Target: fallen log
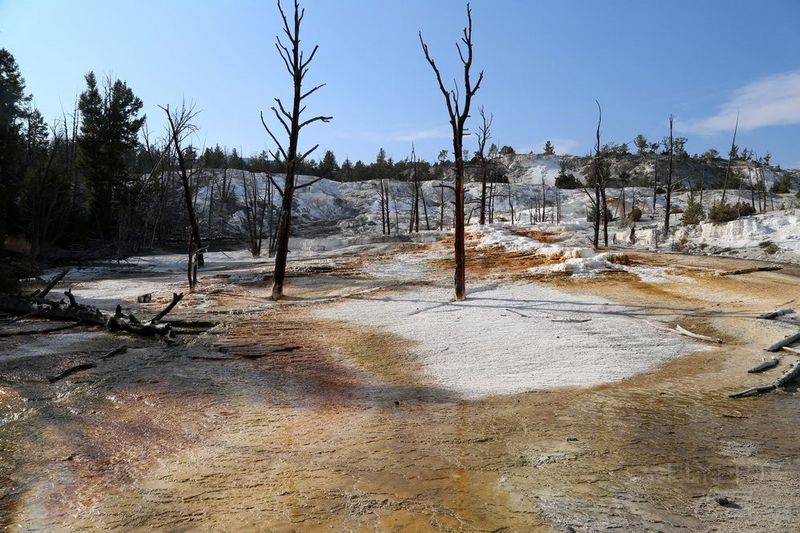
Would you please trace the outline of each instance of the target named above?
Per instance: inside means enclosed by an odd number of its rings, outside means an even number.
[[[700,340],[702,340],[719,344],[723,343],[722,339],[707,336],[698,334],[692,332],[687,330],[679,325],[677,325],[675,329],[660,326],[648,321],[644,321],[649,325],[654,328],[664,331],[678,334],[684,336],[686,336]]]
[[[79,324],[99,326],[112,331],[123,331],[140,335],[158,337],[168,342],[175,341],[171,324],[158,322],[171,311],[183,297],[182,293],[173,295],[172,302],[151,320],[143,323],[131,315],[124,316],[119,305],[115,313],[109,313],[94,306],[78,303],[71,291],[67,291],[68,302],[43,299],[41,293],[34,297],[25,297],[20,295],[0,294],[0,311],[15,315],[24,315],[51,320],[71,321]]]
[[[176,306],[178,302],[180,302],[184,295],[183,293],[173,293],[173,296],[172,300],[165,309],[158,313],[150,322],[157,322],[161,320],[165,316]]]
[[[676,325],[675,331],[679,334],[697,339],[715,343],[722,344],[723,342],[721,339],[703,335],[694,333],[685,329],[679,325]]]
[[[47,378],[50,383],[53,383],[71,375],[77,372],[97,367],[95,363],[82,363],[75,366],[69,368],[58,374]]]
[[[785,346],[781,348],[783,349],[781,350],[796,354],[800,355],[800,350],[794,348],[790,348],[790,347]]]
[[[64,278],[69,271],[69,269],[65,269],[58,274],[46,285],[44,289],[40,290],[36,290],[31,296],[32,298],[35,297],[44,298],[55,286],[59,282]]]
[[[800,332],[796,333],[796,334],[788,336],[781,340],[775,343],[766,349],[766,351],[771,352],[779,352],[785,347],[800,341]]]
[[[776,311],[762,314],[757,316],[758,319],[768,320],[772,320],[781,316],[794,313],[794,309],[783,309]]]
[[[72,328],[78,325],[74,323],[72,324],[62,325],[36,329],[26,330],[19,330],[7,332],[0,332],[0,337],[4,338],[16,336],[20,336],[49,333],[56,332]]]
[[[780,363],[780,359],[774,356],[772,359],[765,361],[754,367],[748,370],[748,373],[760,373],[775,367]]]
[[[757,272],[762,272],[782,270],[783,267],[775,265],[769,266],[763,266],[747,268],[730,271],[724,271],[717,274],[720,276],[728,276],[739,275]]]
[[[105,360],[126,352],[127,350],[127,345],[123,344],[104,355],[100,357],[101,360]]]
[[[758,395],[764,393],[783,387],[799,377],[800,377],[800,363],[795,363],[792,367],[774,382],[770,384],[751,388],[741,392],[735,393],[729,395],[730,398],[740,398]]]

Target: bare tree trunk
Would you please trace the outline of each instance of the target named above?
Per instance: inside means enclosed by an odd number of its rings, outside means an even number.
[[[494,184],[493,180],[490,184],[489,201],[489,224],[493,223],[494,213],[494,203],[495,199],[494,188]]]
[[[444,193],[444,185],[440,183],[440,228],[439,226],[440,231],[444,231],[444,212],[445,208]]]
[[[187,134],[195,130],[195,126],[191,123],[196,113],[191,106],[188,110],[183,102],[180,111],[174,114],[170,113],[169,106],[161,107],[165,112],[168,118],[172,140],[178,160],[186,207],[190,222],[193,242],[199,250],[203,248],[198,221],[196,216],[190,183],[190,176],[187,169],[183,152],[181,146],[181,139]],[[202,267],[204,263],[204,253],[198,252],[196,258],[197,264]]]
[[[731,146],[731,150],[729,154],[729,158],[724,180],[722,197],[721,202],[723,205],[725,202],[731,168],[732,168],[733,154],[735,143],[736,137],[738,130],[739,115],[737,111],[737,116],[736,123]]]
[[[673,138],[673,115],[669,115],[669,122],[670,131],[669,140],[669,165],[667,182],[665,206],[666,210],[665,214],[664,231],[665,238],[669,236],[671,207],[671,197],[673,185],[672,181],[673,175],[673,159],[674,155]]]
[[[510,210],[511,222],[512,225],[514,225],[515,221],[514,207],[513,203],[512,192],[512,185],[509,179],[508,184],[508,202]]]
[[[398,208],[396,196],[395,197],[393,203],[394,204],[395,224],[395,230],[398,235],[400,233],[399,228],[399,221]]]
[[[464,70],[464,98],[462,110],[457,91],[448,91],[444,86],[440,72],[435,62],[431,57],[427,46],[423,40],[421,32],[419,36],[425,58],[434,71],[440,90],[445,100],[452,128],[455,163],[455,210],[454,214],[455,232],[454,246],[455,264],[454,280],[455,300],[459,301],[465,299],[465,238],[464,215],[464,177],[463,140],[465,124],[469,114],[471,100],[479,88],[483,77],[483,72],[480,73],[476,83],[473,87],[470,80],[470,70],[473,58],[472,27],[471,9],[468,3],[467,10],[468,26],[464,29],[462,42],[466,48],[466,56],[457,42],[458,51]]]
[[[424,217],[425,215],[426,230],[430,231],[430,224],[428,215],[427,206],[424,194],[424,188],[420,187],[420,194],[423,207]]]
[[[391,221],[389,205],[389,192],[388,181],[385,186],[384,203],[385,201],[385,211],[386,227],[387,235],[391,235]]]
[[[386,221],[384,205],[384,188],[383,179],[379,179],[380,203],[381,216],[382,230],[382,234],[385,235],[386,233]]]
[[[654,166],[653,189],[653,196],[652,205],[653,217],[655,217],[657,197],[658,179],[658,155],[656,154],[654,158]]]
[[[277,105],[270,108],[289,136],[288,148],[284,149],[282,145],[267,125],[262,112],[261,119],[263,126],[277,146],[277,151],[272,154],[277,159],[282,158],[286,165],[286,171],[282,197],[282,204],[279,216],[276,245],[275,267],[273,277],[272,300],[280,300],[283,296],[283,289],[289,246],[292,204],[296,188],[309,186],[317,180],[299,186],[295,183],[297,166],[319,146],[315,145],[305,153],[299,154],[298,145],[300,130],[316,121],[329,122],[333,117],[320,115],[301,121],[301,115],[305,108],[302,101],[325,85],[321,83],[303,94],[302,81],[319,47],[316,45],[306,59],[300,48],[300,28],[305,9],[300,9],[298,0],[294,0],[294,11],[293,22],[291,26],[278,0],[278,7],[283,23],[283,31],[288,39],[291,50],[282,43],[280,37],[276,37],[276,47],[293,81],[293,103],[291,113],[286,110],[279,98],[274,99]]]
[[[486,221],[487,186],[488,162],[486,158],[485,149],[486,142],[491,138],[491,126],[493,119],[492,115],[487,119],[483,105],[481,106],[480,112],[482,123],[476,134],[478,141],[478,155],[481,166],[481,187],[480,210],[479,224],[484,225]]]

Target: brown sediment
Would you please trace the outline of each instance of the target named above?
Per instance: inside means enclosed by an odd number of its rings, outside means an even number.
[[[543,243],[551,244],[561,242],[563,239],[562,233],[558,232],[541,230],[529,228],[518,228],[511,231],[515,234],[533,239]]]
[[[725,344],[674,359],[649,373],[592,388],[573,388],[463,401],[429,381],[411,355],[412,343],[383,331],[312,317],[316,297],[344,295],[348,279],[332,282],[328,272],[293,279],[296,298],[310,303],[222,317],[221,331],[178,348],[138,343],[128,354],[55,388],[66,397],[43,401],[39,411],[0,430],[4,462],[0,486],[21,488],[22,496],[2,499],[7,524],[41,528],[341,530],[501,530],[513,531],[616,528],[626,530],[752,530],[769,524],[775,530],[793,529],[791,509],[800,504],[796,397],[783,391],[751,400],[731,401],[726,394],[758,379],[745,373],[781,326],[754,320],[755,314],[778,307],[800,289],[799,279],[779,273],[748,274],[747,283],[713,274],[739,261],[632,253],[629,260],[637,266],[669,266],[689,279],[651,285],[628,273],[612,273],[594,280],[551,277],[546,282],[566,291],[595,294],[640,310],[641,318],[724,339]],[[5,364],[0,403],[19,407],[19,398],[52,395],[52,387],[27,381],[53,362],[40,360],[34,369]],[[493,278],[527,269],[527,256],[489,249],[471,264],[470,277]],[[221,276],[213,310],[243,308],[239,293],[259,304],[266,288],[242,287]],[[743,507],[729,510],[713,501],[722,493]],[[110,340],[98,332],[97,351]],[[185,313],[203,315],[201,306]],[[191,305],[204,303],[200,294]]]

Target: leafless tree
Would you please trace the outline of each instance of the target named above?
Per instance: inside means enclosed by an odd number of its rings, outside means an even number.
[[[669,117],[669,129],[670,129],[668,146],[669,154],[669,161],[666,190],[664,233],[665,237],[668,236],[670,223],[671,203],[671,198],[673,186],[673,166],[674,150],[673,127],[673,122],[674,118],[672,114]]]
[[[737,111],[737,117],[730,151],[729,154],[728,164],[726,170],[723,187],[723,191],[721,199],[721,203],[724,204],[725,202],[728,185],[729,178],[732,166],[734,155],[734,150],[737,132],[738,132],[739,115]]]
[[[385,197],[385,192],[384,183],[383,179],[379,179],[379,185],[378,183],[380,197],[379,197],[381,213],[382,233],[384,236],[386,233],[386,222]]]
[[[318,144],[303,153],[298,151],[299,134],[303,128],[319,121],[328,123],[334,117],[321,115],[302,120],[301,116],[307,107],[302,102],[326,84],[320,84],[303,93],[302,83],[319,48],[317,44],[307,58],[301,48],[300,28],[306,10],[300,8],[298,0],[294,0],[294,11],[291,23],[282,9],[280,0],[276,3],[283,22],[283,32],[288,40],[289,47],[283,44],[280,35],[276,36],[276,48],[293,82],[293,101],[291,111],[287,110],[279,98],[274,99],[276,105],[270,108],[288,136],[288,145],[285,147],[267,125],[262,111],[261,116],[262,124],[277,148],[272,154],[275,158],[284,162],[286,171],[283,189],[277,188],[283,199],[279,217],[276,244],[275,267],[273,277],[272,300],[278,300],[283,297],[283,286],[285,277],[290,231],[292,204],[295,190],[310,185],[318,180],[299,185],[295,183],[297,166],[317,148]]]
[[[196,269],[193,265],[203,266],[204,262],[203,252],[204,250],[200,234],[200,230],[194,206],[190,181],[194,173],[187,168],[184,151],[181,145],[186,138],[197,131],[197,127],[192,123],[197,114],[193,105],[187,106],[184,100],[179,110],[171,111],[169,106],[158,106],[167,114],[172,142],[179,165],[180,177],[184,193],[185,204],[191,227],[191,232],[188,250],[189,260],[189,281],[191,290],[196,283]]]
[[[411,212],[409,230],[409,234],[413,231],[419,232],[419,213],[420,191],[420,186],[418,172],[418,166],[415,152],[415,148],[412,142],[411,162],[412,168],[412,182],[413,186],[412,197]]]
[[[600,135],[602,119],[602,110],[598,101],[595,101],[598,108],[598,121],[596,131],[596,136],[594,160],[592,163],[592,184],[593,190],[591,194],[585,184],[582,188],[589,198],[593,213],[593,246],[599,247],[599,235],[601,220],[602,217],[604,233],[604,240],[605,246],[608,246],[608,215],[609,211],[607,207],[606,188],[608,176],[604,165],[603,154],[601,147]]]
[[[261,192],[256,173],[250,172],[249,175],[242,170],[242,181],[244,196],[245,207],[244,211],[245,215],[245,226],[247,230],[250,250],[253,257],[259,257],[261,252],[265,221],[267,212],[272,209],[272,187],[268,177]]]
[[[453,151],[455,159],[455,232],[454,246],[455,264],[454,284],[455,292],[455,300],[463,300],[465,296],[465,244],[464,211],[464,174],[463,141],[465,130],[465,124],[468,117],[472,98],[478,90],[483,78],[483,71],[481,71],[475,84],[471,83],[470,74],[473,58],[472,25],[471,5],[467,4],[467,14],[468,24],[464,31],[461,40],[467,51],[462,50],[460,43],[456,44],[459,56],[463,65],[464,77],[464,99],[461,103],[457,84],[454,89],[448,90],[444,85],[440,71],[429,52],[428,46],[424,41],[420,31],[419,38],[426,59],[435,73],[439,88],[445,100],[453,135]]]
[[[477,153],[481,168],[481,187],[480,210],[479,224],[484,225],[486,220],[487,184],[487,179],[489,162],[487,159],[485,151],[487,142],[491,137],[491,127],[493,120],[493,114],[487,118],[483,105],[479,109],[482,122],[478,129],[476,135],[478,142],[478,149]]]

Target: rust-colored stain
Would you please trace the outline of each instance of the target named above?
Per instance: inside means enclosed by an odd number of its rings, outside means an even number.
[[[790,390],[744,401],[729,400],[727,393],[761,380],[745,373],[779,329],[753,319],[757,313],[776,308],[800,289],[798,278],[779,274],[749,276],[745,282],[715,272],[742,265],[736,260],[626,252],[626,265],[668,267],[688,279],[652,285],[624,271],[589,280],[549,274],[533,280],[527,270],[547,258],[492,248],[478,250],[473,239],[467,256],[470,279],[523,279],[642,307],[643,316],[724,340],[724,344],[671,360],[652,372],[592,388],[568,388],[463,402],[431,382],[411,354],[411,342],[385,332],[312,316],[317,307],[336,303],[303,299],[342,295],[344,287],[368,278],[361,269],[371,261],[391,261],[393,252],[337,259],[332,270],[299,265],[291,282],[296,305],[271,305],[267,287],[253,276],[215,275],[187,300],[184,316],[203,317],[210,309],[222,326],[176,348],[132,339],[129,352],[53,386],[37,378],[55,364],[102,351],[118,338],[96,331],[78,353],[11,361],[0,357],[0,429],[0,523],[7,527],[84,529],[441,530],[515,531],[581,529],[663,530],[756,529],[767,522],[779,531],[793,528],[800,476],[796,397]],[[400,244],[402,253],[445,252],[452,243]],[[419,283],[440,283],[452,263],[439,258],[430,262],[436,275]],[[743,504],[735,512],[714,502],[721,493]],[[6,339],[0,348],[11,351],[15,345]],[[543,242],[557,235],[530,235]]]

